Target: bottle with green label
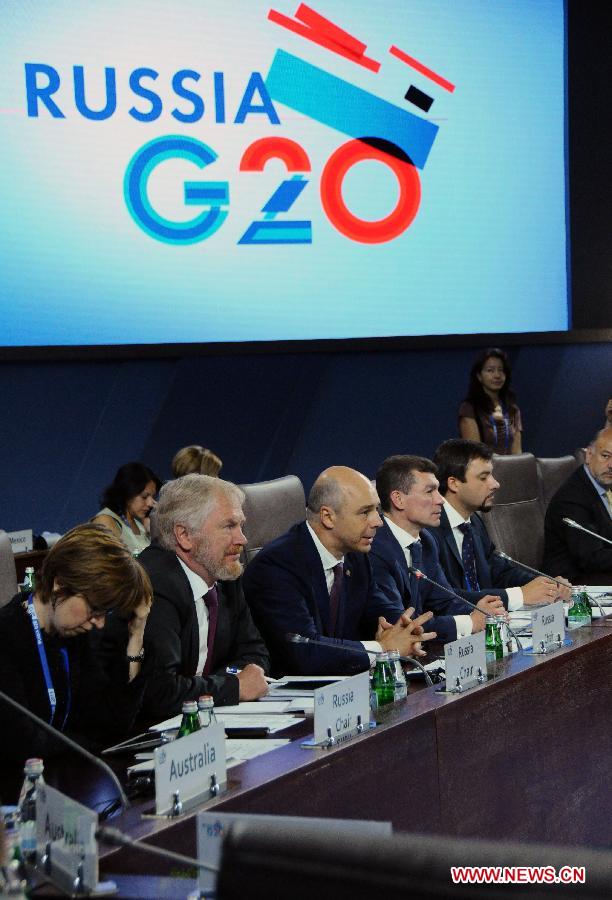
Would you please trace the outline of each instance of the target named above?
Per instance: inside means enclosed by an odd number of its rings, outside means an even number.
[[[376,694],[379,707],[393,703],[395,698],[395,673],[387,652],[377,653],[373,677],[373,686]]]
[[[571,604],[568,611],[568,626],[575,628],[585,625],[590,625],[592,620],[592,613],[588,594],[584,586],[573,588],[571,596]]]
[[[201,726],[198,711],[198,705],[196,701],[185,701],[182,706],[182,719],[177,736],[177,739],[188,735],[196,731],[200,730]]]
[[[487,616],[485,627],[485,641],[486,659],[487,663],[496,661],[503,658],[503,647],[501,621],[493,616]]]

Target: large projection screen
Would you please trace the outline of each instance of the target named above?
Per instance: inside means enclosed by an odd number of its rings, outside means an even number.
[[[6,347],[306,340],[390,336],[561,331],[569,328],[566,213],[565,21],[563,0],[381,0],[377,3],[318,0],[313,8],[292,0],[212,2],[205,0],[112,0],[83,2],[33,0],[5,8],[0,39],[1,148],[0,293],[3,326],[0,343]]]

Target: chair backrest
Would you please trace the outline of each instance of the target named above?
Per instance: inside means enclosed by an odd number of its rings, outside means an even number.
[[[543,514],[545,514],[549,503],[556,492],[572,473],[579,467],[580,463],[575,455],[568,455],[556,458],[537,458],[537,465],[540,488],[540,498]]]
[[[519,892],[515,883],[488,884],[480,889],[472,884],[452,885],[451,867],[553,867],[557,869],[573,867],[584,876],[584,883],[563,885],[562,896],[568,900],[605,900],[612,890],[612,853],[608,850],[596,850],[586,847],[543,845],[403,833],[383,836],[372,834],[368,836],[343,829],[339,822],[332,840],[329,831],[316,826],[288,827],[286,822],[245,821],[233,823],[224,835],[216,897],[220,900],[269,900],[282,883],[282,894],[297,900],[310,900],[314,897],[333,897],[337,900],[364,900],[384,896],[426,900],[488,896],[503,900],[520,897],[524,900],[540,900],[541,896],[559,895],[559,884],[522,884]]]
[[[500,487],[496,494],[494,504],[490,512],[483,516],[489,534],[498,549],[503,551],[516,560],[540,569],[543,552],[544,540],[544,518],[541,505],[536,458],[531,453],[523,453],[516,456],[493,456],[493,469],[495,477],[500,483]]]
[[[282,534],[294,525],[305,520],[306,505],[304,488],[299,478],[293,474],[276,479],[258,483],[239,485],[245,493],[244,513],[246,518],[244,531],[248,541],[244,551],[244,561],[249,562],[263,546]]]
[[[17,580],[14,556],[9,538],[5,531],[0,530],[0,607],[6,605],[17,592]]]

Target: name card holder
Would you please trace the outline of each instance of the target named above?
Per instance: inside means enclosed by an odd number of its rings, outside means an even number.
[[[566,637],[564,608],[562,600],[536,609],[531,613],[532,623],[532,632],[533,642],[532,647],[524,652],[536,655],[546,654],[559,649],[564,646],[570,646],[573,642]]]
[[[37,862],[33,871],[41,880],[50,882],[64,894],[71,896],[104,896],[114,894],[117,888],[113,881],[99,882],[98,877],[98,848],[95,836],[98,825],[98,815],[50,786],[44,784],[38,786],[36,804]]]
[[[446,644],[444,648],[445,660],[446,687],[438,689],[438,693],[460,693],[475,686],[487,681],[487,667],[484,631]]]
[[[221,723],[207,727],[157,748],[155,752],[155,783],[156,799],[155,811],[158,816],[177,817],[201,803],[219,796],[227,790],[227,778],[225,732]]]
[[[349,740],[369,729],[370,717],[369,672],[364,672],[357,675],[314,691],[314,737],[301,742],[301,746],[308,749],[317,748],[327,749]]]

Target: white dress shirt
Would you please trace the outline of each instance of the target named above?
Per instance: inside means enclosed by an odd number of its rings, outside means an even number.
[[[452,533],[458,548],[460,559],[462,556],[462,551],[464,535],[459,526],[464,523],[471,524],[470,518],[464,519],[450,503],[445,500],[444,506],[452,531]],[[517,610],[523,606],[523,593],[520,586],[505,588],[508,599],[508,610],[511,611]],[[494,587],[492,586],[484,586],[481,589],[486,591],[487,587]]]
[[[205,596],[211,588],[207,584],[203,578],[187,566],[183,560],[178,557],[177,558],[187,577],[191,588],[195,604],[199,635],[199,654],[196,672],[192,673],[195,675],[201,675],[206,662],[208,650],[207,645],[208,638],[209,616],[208,609],[204,601]]]
[[[333,585],[334,577],[334,567],[339,563],[344,563],[344,557],[336,558],[323,544],[312,527],[307,522],[307,528],[316,548],[321,560],[325,576],[328,592],[330,592]],[[382,652],[383,648],[377,641],[360,641],[366,650],[371,652],[372,654]],[[371,664],[375,661],[375,657],[371,656]]]
[[[414,537],[407,531],[385,516],[385,520],[392,533],[402,548],[405,556],[408,567],[412,566],[412,557],[410,547],[413,543],[419,539]],[[458,639],[472,634],[472,620],[469,614],[465,615],[453,615],[455,621]]]

